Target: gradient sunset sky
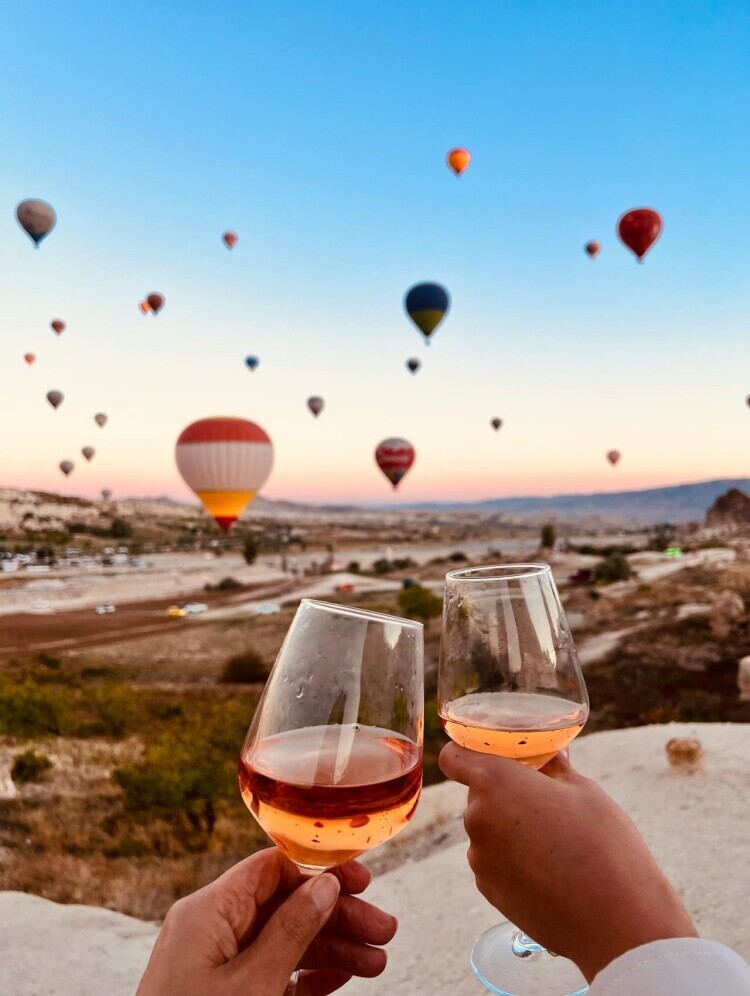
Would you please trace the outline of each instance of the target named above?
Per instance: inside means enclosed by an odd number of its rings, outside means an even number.
[[[174,439],[195,418],[224,413],[256,420],[273,436],[277,460],[265,496],[315,501],[457,499],[644,487],[750,473],[750,363],[750,9],[745,2],[550,0],[247,2],[18,3],[5,6],[0,51],[4,82],[0,96],[5,142],[0,164],[0,264],[4,289],[0,311],[0,484],[92,495],[109,486],[118,495],[189,495],[173,464]],[[452,292],[452,310],[427,349],[402,310],[405,289],[420,280],[437,280]],[[620,213],[638,205],[656,207],[665,219],[664,234],[641,267],[618,242],[614,229]],[[417,461],[395,497],[372,459],[378,441],[393,434],[412,440]],[[15,205],[26,196],[49,200],[58,212],[58,227],[37,252],[15,222]],[[471,149],[473,164],[458,181],[445,167],[444,154],[455,144]],[[164,293],[167,305],[157,318],[140,315],[137,304],[150,290]],[[304,404],[312,393],[325,396],[326,411],[315,421]],[[592,237],[604,245],[598,260],[589,262],[581,248]],[[228,227],[239,232],[239,246],[228,253],[220,238]],[[55,413],[44,398],[53,387],[67,398]],[[424,362],[415,378],[403,366],[412,354]],[[77,463],[67,481],[56,467],[66,457]],[[615,471],[604,459],[610,447],[624,454]],[[48,327],[54,317],[69,325],[59,340]],[[253,352],[262,359],[255,375],[242,362]],[[87,443],[98,449],[88,466],[78,452]],[[100,409],[111,417],[103,431],[92,420]],[[496,414],[505,421],[498,435],[488,425]],[[31,369],[22,360],[27,350],[39,356]]]

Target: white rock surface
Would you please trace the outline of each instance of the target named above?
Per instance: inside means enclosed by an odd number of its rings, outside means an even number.
[[[725,942],[750,959],[746,911],[750,885],[750,836],[747,831],[750,778],[750,725],[716,724],[674,724],[595,734],[576,741],[572,747],[573,762],[586,774],[598,780],[634,818],[663,868],[681,892],[703,935]],[[471,976],[467,958],[474,937],[500,918],[477,893],[465,858],[466,842],[444,845],[461,834],[459,818],[466,790],[453,784],[426,790],[418,824],[389,853],[373,854],[374,864],[408,860],[375,880],[366,897],[399,915],[400,931],[390,947],[389,967],[380,981],[354,980],[343,990],[349,996],[480,996],[482,990]],[[78,906],[62,906],[20,893],[0,893],[0,995],[5,996],[133,996],[157,928],[108,911]],[[698,737],[705,751],[701,770],[693,775],[670,769],[665,753],[666,741],[674,737]]]

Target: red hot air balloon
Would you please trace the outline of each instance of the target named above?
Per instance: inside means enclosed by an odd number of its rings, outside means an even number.
[[[36,359],[35,354],[31,353],[25,353],[24,356],[25,362],[29,365],[33,365]]]
[[[395,490],[415,461],[415,450],[409,442],[400,438],[390,438],[380,442],[375,451],[375,460],[383,473],[391,482]]]
[[[601,246],[599,242],[593,240],[587,242],[584,247],[584,251],[591,259],[595,259],[601,251]]]
[[[151,307],[147,300],[144,300],[139,303],[139,309],[143,314],[147,314],[151,311]]]
[[[659,237],[662,231],[663,225],[662,219],[658,212],[649,208],[638,208],[629,211],[622,215],[618,222],[617,230],[619,237],[625,246],[631,250],[640,262]]]
[[[62,320],[56,319],[50,322],[50,326],[55,333],[59,336],[66,328],[66,323]]]
[[[611,450],[607,452],[606,457],[612,466],[616,466],[621,459],[621,455],[620,451],[616,450]]]
[[[222,237],[225,244],[229,249],[233,249],[236,245],[238,241],[238,236],[236,232],[232,231],[225,231]]]
[[[43,239],[51,232],[55,225],[57,219],[55,211],[49,203],[37,199],[29,199],[21,202],[17,205],[16,214],[18,222],[34,243],[37,249]]]
[[[449,168],[453,171],[456,176],[460,176],[468,167],[471,161],[471,155],[467,149],[458,147],[449,151],[446,157],[446,162]]]
[[[151,311],[156,315],[163,307],[165,303],[165,299],[163,295],[159,293],[153,292],[148,295],[146,299]]]

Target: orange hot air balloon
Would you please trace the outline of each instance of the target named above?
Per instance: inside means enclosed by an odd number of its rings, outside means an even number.
[[[139,303],[139,307],[140,311],[144,314],[148,314],[151,310],[151,306],[147,300],[144,300]]]
[[[629,211],[622,215],[618,222],[617,231],[619,237],[625,246],[631,250],[637,258],[639,262],[643,262],[643,258],[660,236],[663,226],[662,218],[657,211],[649,208],[638,208]]]
[[[165,299],[163,295],[156,292],[148,294],[146,300],[152,312],[156,315],[163,307],[165,303]]]
[[[456,176],[460,176],[468,167],[471,161],[471,155],[467,149],[458,147],[449,151],[446,157],[447,164]]]
[[[594,259],[597,257],[601,250],[601,246],[599,242],[593,240],[587,242],[584,247],[584,250],[589,257],[589,258]]]
[[[238,236],[236,232],[232,231],[227,231],[223,234],[222,238],[227,248],[232,249],[235,247],[238,241]]]
[[[31,353],[25,353],[24,356],[25,362],[29,365],[33,365],[36,359],[35,354]]]
[[[55,333],[59,336],[66,328],[66,323],[62,320],[56,319],[50,322],[50,326]]]
[[[620,451],[616,450],[611,450],[607,452],[606,457],[612,466],[616,466],[621,459],[621,455]]]
[[[175,458],[181,475],[222,529],[227,531],[258,492],[270,474],[273,463],[273,445],[267,433],[258,425],[245,419],[228,417],[214,417],[196,421],[183,430],[176,443]]]

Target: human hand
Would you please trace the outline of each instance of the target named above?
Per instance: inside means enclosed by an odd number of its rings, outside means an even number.
[[[395,934],[397,923],[394,917],[352,895],[365,890],[372,876],[364,866],[354,861],[313,879],[304,880],[297,868],[272,847],[246,858],[208,886],[178,901],[168,912],[136,996],[266,996],[282,996],[295,969],[302,968],[295,996],[326,996],[345,984],[354,975],[374,978],[385,969],[386,953],[376,945],[386,944]]]
[[[578,774],[560,754],[539,771],[513,760],[477,753],[449,743],[440,754],[440,766],[446,776],[470,787],[464,822],[470,841],[468,857],[479,891],[514,924],[549,950],[573,960],[589,981],[611,961],[632,948],[660,939],[697,936],[694,925],[677,894],[660,870],[635,825],[596,783]]]

